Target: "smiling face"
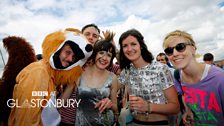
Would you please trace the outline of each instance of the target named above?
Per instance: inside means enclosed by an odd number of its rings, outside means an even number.
[[[94,45],[99,38],[99,33],[95,27],[88,27],[84,29],[83,34],[89,42],[90,44]]]
[[[167,64],[167,62],[164,55],[160,55],[162,56],[158,56],[157,55],[156,60],[163,64]]]
[[[47,65],[49,65],[49,71],[50,76],[55,76],[54,79],[54,83],[57,87],[60,84],[64,85],[69,84],[73,84],[71,83],[77,82],[82,73],[82,67],[90,56],[91,56],[92,52],[92,47],[87,41],[83,35],[78,32],[72,31],[65,30],[61,31],[58,31],[48,34],[45,38],[42,44],[43,52],[43,61],[45,61]],[[65,53],[72,48],[73,54],[71,52]],[[68,47],[64,46],[68,44],[71,48],[66,48]],[[66,47],[62,50],[62,49],[63,47]],[[72,64],[70,61],[72,61],[73,60]]]
[[[112,57],[112,53],[108,51],[109,52],[105,51],[99,51],[96,56],[95,60],[95,64],[97,68],[102,69],[106,69],[110,64]]]
[[[130,35],[122,41],[122,46],[123,52],[126,58],[130,60],[132,62],[134,62],[140,59],[141,58],[142,58],[141,54],[141,50],[140,45],[137,39],[133,36]]]
[[[43,47],[44,52],[43,55],[43,59],[48,59],[48,55],[49,57],[49,63],[52,69],[59,70],[69,70],[75,67],[82,67],[89,57],[91,56],[92,52],[92,47],[87,41],[84,36],[83,36],[80,34],[76,34],[73,32],[69,32],[65,31],[67,32],[55,32],[46,37],[46,39],[43,44],[44,49]],[[51,43],[49,44],[47,46],[47,43]]]
[[[105,40],[101,40],[95,44],[93,49],[93,53],[89,59],[89,60],[92,64],[97,66],[97,67],[101,69],[110,68],[112,66],[113,62],[112,63],[114,56],[115,58],[116,53],[115,52],[115,48],[111,42],[106,39]]]
[[[192,45],[188,44],[190,43],[189,40],[181,36],[174,36],[176,37],[172,37],[172,39],[168,39],[170,40],[166,42],[167,46],[167,48],[169,47],[173,48],[172,47],[177,47],[178,43],[180,46],[180,43],[184,43],[185,44],[185,48],[182,48],[182,50],[177,50],[179,49],[174,48],[173,51],[172,55],[168,55],[168,58],[177,69],[182,69],[188,66],[188,64],[190,64],[194,59],[195,61],[195,56],[194,58],[195,53],[195,49]]]
[[[62,65],[63,67],[67,67],[68,66],[75,61],[75,55],[70,46],[66,44],[65,46],[64,44],[64,46],[61,50],[59,57]]]

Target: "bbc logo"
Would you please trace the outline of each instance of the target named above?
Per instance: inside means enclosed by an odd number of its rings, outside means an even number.
[[[32,96],[48,96],[48,92],[46,91],[32,91]]]

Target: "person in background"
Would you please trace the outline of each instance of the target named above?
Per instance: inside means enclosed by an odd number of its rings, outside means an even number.
[[[100,37],[100,30],[97,25],[93,24],[88,24],[84,26],[81,31],[82,33],[93,46],[99,39]]]
[[[223,71],[224,69],[224,59],[223,61],[221,61]]]
[[[100,37],[100,30],[97,25],[96,25],[92,23],[93,24],[88,24],[83,27],[81,31],[82,31],[83,34],[92,45],[94,46],[95,43],[101,39],[107,38],[109,34],[110,34],[113,39],[115,35],[115,33],[111,32],[108,30],[104,31],[106,32],[103,31],[104,38],[101,35]],[[119,65],[114,64],[109,68],[108,69],[108,70],[116,74],[117,76],[119,73]],[[112,44],[114,45],[116,54],[117,61],[119,62],[118,57],[119,57],[119,53],[116,47],[114,40],[112,40]]]
[[[224,95],[224,71],[214,65],[204,64],[197,62],[196,57],[196,51],[197,47],[195,42],[190,34],[184,31],[177,30],[167,34],[165,38],[163,43],[164,51],[168,57],[168,58],[175,67],[180,70],[180,78],[181,88],[183,91],[183,99],[185,106],[185,112],[183,116],[183,120],[185,125],[189,126],[194,125],[212,125],[219,126],[224,125]]]
[[[159,53],[156,58],[156,61],[161,62],[159,63],[166,64],[168,66],[170,71],[173,76],[174,76],[174,72],[175,70],[171,64],[170,63],[165,53]]]
[[[214,64],[214,58],[213,54],[209,53],[207,53],[203,55],[203,59],[204,63],[209,64]]]
[[[169,126],[168,119],[168,115],[177,114],[179,111],[179,105],[176,91],[174,85],[173,81],[172,76],[167,66],[163,64],[153,61],[153,56],[148,50],[146,45],[144,41],[144,38],[140,32],[135,29],[132,29],[125,32],[121,35],[119,39],[120,51],[120,63],[122,71],[119,79],[121,84],[126,84],[126,89],[129,94],[130,109],[133,113],[134,118],[132,123],[128,124],[128,126],[134,126],[157,125],[164,125]],[[128,70],[130,72],[124,72]]]
[[[120,69],[120,65],[116,63],[114,63],[112,67],[111,67],[107,69],[115,74],[115,75],[119,76],[121,71]]]
[[[157,61],[164,64],[168,64],[166,65],[170,68],[173,68],[168,59],[165,53],[159,53],[156,58]]]

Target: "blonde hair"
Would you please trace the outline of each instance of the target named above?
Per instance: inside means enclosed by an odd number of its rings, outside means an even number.
[[[164,39],[163,43],[163,47],[166,48],[168,47],[168,44],[173,38],[178,37],[182,37],[188,40],[189,44],[191,44],[194,48],[195,46],[195,50],[196,48],[195,41],[193,39],[191,35],[191,34],[188,33],[184,31],[176,30],[175,31],[168,33]]]

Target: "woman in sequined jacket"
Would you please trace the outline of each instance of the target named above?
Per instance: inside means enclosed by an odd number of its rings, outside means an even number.
[[[125,84],[129,93],[129,98],[130,108],[134,117],[133,122],[127,125],[130,126],[153,125],[169,125],[168,120],[168,115],[177,114],[179,111],[179,105],[176,91],[173,83],[173,79],[168,67],[167,66],[153,60],[152,54],[148,50],[143,37],[140,32],[135,29],[131,29],[123,33],[119,38],[121,66],[122,71],[119,79],[121,84]]]

